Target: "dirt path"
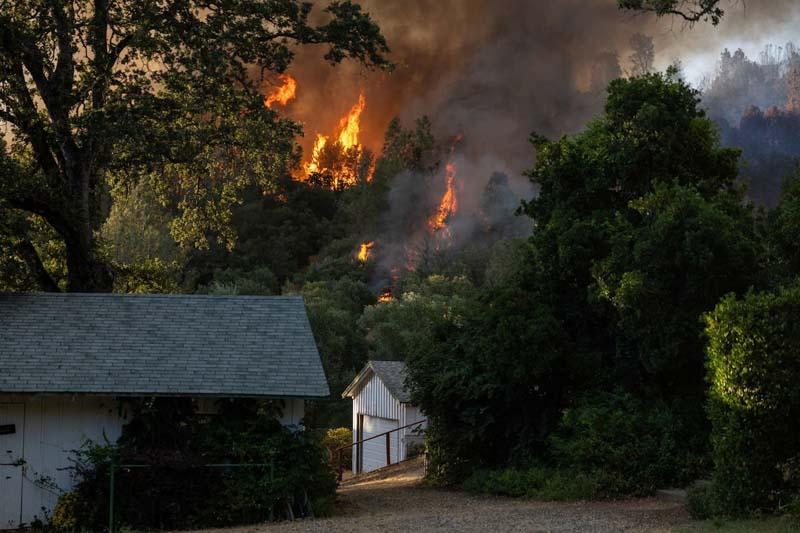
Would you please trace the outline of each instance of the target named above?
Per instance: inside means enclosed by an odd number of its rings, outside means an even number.
[[[333,518],[292,522],[204,532],[209,533],[358,532],[374,532],[378,533],[430,531],[445,532],[544,532],[671,531],[675,525],[686,524],[690,519],[681,504],[651,498],[609,502],[557,503],[471,495],[460,492],[437,490],[420,485],[421,470],[412,470],[387,479],[340,487],[339,496],[343,513]]]

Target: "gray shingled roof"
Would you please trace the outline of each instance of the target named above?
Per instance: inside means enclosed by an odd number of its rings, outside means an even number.
[[[370,364],[375,372],[392,394],[399,401],[403,403],[410,402],[411,398],[409,393],[404,384],[406,373],[406,364],[402,361],[371,361]]]
[[[195,295],[47,294],[0,294],[0,392],[73,393],[128,395],[168,395],[278,397],[321,397],[329,395],[328,385],[301,297],[208,296]]]
[[[389,361],[371,360],[367,364],[348,386],[342,394],[343,397],[354,397],[366,383],[373,374],[378,376],[392,395],[402,403],[411,403],[411,398],[410,393],[406,388],[404,382],[406,375],[406,364],[402,361]]]

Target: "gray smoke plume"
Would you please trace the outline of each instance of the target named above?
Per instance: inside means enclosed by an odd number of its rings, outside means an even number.
[[[531,131],[554,137],[580,130],[590,118],[601,111],[607,82],[627,69],[631,36],[641,33],[653,36],[660,69],[680,58],[693,69],[710,49],[706,67],[713,66],[721,49],[735,38],[754,39],[769,28],[800,18],[800,11],[791,0],[729,3],[726,17],[719,27],[700,24],[690,28],[676,20],[619,11],[616,0],[406,0],[360,0],[361,5],[381,26],[398,68],[393,73],[372,72],[350,62],[330,69],[322,65],[320,49],[302,48],[290,71],[299,81],[298,100],[287,109],[287,114],[305,124],[304,149],[309,150],[316,132],[331,134],[339,121],[363,91],[367,100],[360,139],[367,148],[379,153],[387,123],[397,115],[407,126],[420,115],[430,116],[436,137],[444,142],[458,134],[464,137],[456,152],[460,185],[458,215],[449,223],[453,242],[463,246],[482,235],[486,214],[481,206],[490,177],[499,172],[507,177],[504,187],[523,199],[536,194],[522,172],[531,166],[535,155],[527,140]],[[390,235],[374,236],[383,239],[375,253],[383,255],[387,271],[409,262],[409,248],[427,247],[431,237],[401,221],[415,217],[423,224],[429,211],[441,197],[444,171],[442,165],[431,176],[401,175],[394,180],[386,226],[394,229]]]

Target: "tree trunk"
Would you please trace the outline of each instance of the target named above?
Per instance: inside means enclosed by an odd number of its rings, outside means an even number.
[[[113,288],[113,278],[112,271],[106,263],[98,259],[95,253],[91,242],[87,242],[83,239],[76,239],[66,238],[67,272],[67,292],[111,292]]]

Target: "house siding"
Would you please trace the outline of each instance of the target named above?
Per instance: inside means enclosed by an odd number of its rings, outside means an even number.
[[[24,419],[17,422],[17,430],[23,434],[21,455],[14,459],[22,459],[26,462],[22,468],[21,495],[21,522],[28,525],[37,518],[44,521],[43,508],[49,512],[54,508],[60,494],[74,486],[73,472],[70,468],[73,464],[74,451],[80,449],[87,439],[100,443],[108,442],[113,443],[119,438],[125,420],[119,415],[116,400],[107,397],[69,396],[40,396],[0,395],[0,404],[22,405]],[[10,520],[16,521],[20,516],[0,517],[0,530],[7,526]],[[1,499],[11,495],[0,495]]]
[[[357,442],[358,438],[357,432],[359,415],[364,415],[397,421],[397,428],[422,420],[419,409],[411,404],[402,403],[394,397],[378,376],[373,374],[353,398],[353,417],[352,421],[353,435],[353,443]],[[408,444],[415,439],[411,432],[412,428],[407,428],[399,431],[397,437],[392,439],[392,443],[398,443],[398,454],[391,453],[392,460],[406,460]],[[355,445],[353,455],[352,466],[353,472],[357,471],[358,454]]]

